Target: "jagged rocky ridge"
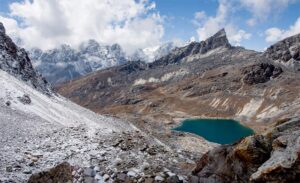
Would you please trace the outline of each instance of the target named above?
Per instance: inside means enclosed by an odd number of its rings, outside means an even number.
[[[150,68],[158,65],[166,65],[173,64],[179,62],[184,58],[195,55],[202,55],[212,50],[214,50],[218,48],[223,48],[227,49],[231,48],[231,46],[226,36],[226,33],[224,29],[223,29],[219,31],[213,36],[204,41],[200,42],[193,42],[186,46],[185,47],[177,48],[169,54],[157,60],[152,64],[150,64]]]
[[[0,69],[1,69],[13,75],[26,82],[38,90],[44,93],[49,94],[51,93],[50,85],[47,82],[39,73],[35,71],[25,50],[15,45],[11,39],[6,35],[6,31],[2,23],[0,21]]]

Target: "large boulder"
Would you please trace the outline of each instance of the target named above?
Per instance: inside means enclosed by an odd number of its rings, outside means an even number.
[[[72,172],[72,166],[68,163],[65,162],[65,163],[60,164],[57,166],[47,171],[42,172],[35,174],[32,175],[28,181],[28,183],[66,183],[71,182],[73,181]]]

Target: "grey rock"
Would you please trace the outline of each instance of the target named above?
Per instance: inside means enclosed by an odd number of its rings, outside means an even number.
[[[90,177],[85,177],[84,179],[84,183],[97,183],[97,182],[94,178]]]
[[[157,181],[164,181],[165,179],[161,176],[156,176],[155,179]]]
[[[96,174],[94,178],[97,180],[103,180],[103,178],[100,174]]]
[[[86,170],[85,168],[83,174],[86,176],[94,177],[95,175],[95,174],[94,170],[90,168],[86,168]]]
[[[121,181],[125,181],[127,176],[127,175],[123,173],[121,173],[117,175],[117,180]]]
[[[99,172],[100,171],[100,167],[99,166],[95,166],[94,169],[95,172]]]
[[[111,177],[107,174],[105,174],[103,177],[104,181],[106,181]]]
[[[13,171],[13,167],[11,166],[7,166],[6,169],[7,172],[12,172]]]
[[[18,97],[18,100],[25,105],[30,104],[31,103],[31,99],[29,95],[25,94],[21,97]]]
[[[32,174],[32,170],[28,169],[26,169],[22,172],[25,174]]]
[[[136,172],[132,171],[129,171],[127,174],[127,176],[132,177],[137,177],[138,176]]]

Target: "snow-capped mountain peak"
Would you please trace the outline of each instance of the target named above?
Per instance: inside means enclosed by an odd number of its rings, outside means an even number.
[[[120,45],[116,44],[111,45],[103,45],[94,40],[89,40],[84,42],[77,48],[73,48],[68,45],[62,45],[57,48],[43,52],[42,50],[38,49],[32,49],[30,52],[30,57],[36,69],[42,73],[46,78],[50,82],[54,84],[65,82],[73,79],[77,77],[82,76],[97,70],[122,64],[126,62],[126,57]]]

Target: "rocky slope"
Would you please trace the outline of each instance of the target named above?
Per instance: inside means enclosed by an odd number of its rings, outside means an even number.
[[[6,35],[6,31],[2,23],[0,21],[0,69],[5,71],[17,77],[26,82],[38,90],[48,94],[50,94],[50,87],[45,79],[38,73],[34,70],[29,58],[25,50],[15,45],[11,39]]]
[[[198,182],[216,182],[220,183],[251,182],[295,183],[300,181],[300,121],[298,117],[293,119],[287,119],[279,121],[274,127],[261,134],[248,137],[235,144],[231,145],[222,146],[215,149],[206,154],[198,161],[197,166],[193,172],[193,174],[197,176],[193,178]]]

